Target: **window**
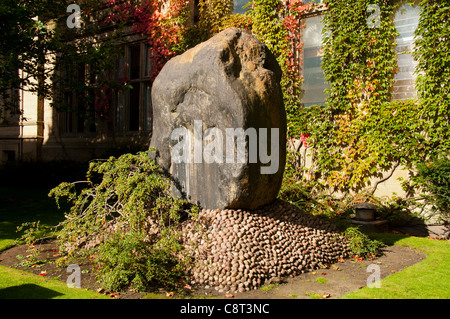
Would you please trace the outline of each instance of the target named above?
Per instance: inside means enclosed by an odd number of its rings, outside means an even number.
[[[234,6],[232,14],[237,14],[235,13],[243,14],[248,10],[249,6],[247,6],[250,1],[248,0],[234,0]]]
[[[89,66],[83,63],[80,63],[73,67],[68,69],[66,74],[73,74],[72,78],[73,82],[68,85],[73,89],[66,89],[64,93],[64,103],[66,111],[61,114],[61,126],[62,134],[75,134],[96,133],[96,127],[95,98],[94,93],[96,77],[89,72]],[[79,84],[88,84],[87,88]]]
[[[193,5],[193,19],[194,23],[200,22],[199,21],[200,18],[199,13],[199,0],[194,0]]]
[[[305,107],[317,104],[321,104],[325,102],[326,97],[324,91],[328,86],[325,81],[323,71],[321,67],[323,53],[322,52],[322,31],[323,27],[322,20],[322,16],[315,16],[311,17],[308,17],[304,19],[305,26],[303,34],[303,40],[304,44],[303,49],[303,69],[302,71],[304,79],[303,88],[304,91],[302,101]]]
[[[397,10],[394,17],[394,23],[399,33],[396,50],[398,57],[398,65],[399,69],[395,77],[395,81],[393,91],[393,100],[402,100],[416,97],[415,82],[416,77],[414,73],[417,64],[412,55],[414,48],[414,33],[418,25],[420,15],[420,11],[418,7],[407,4],[402,4]],[[322,57],[322,15],[304,18],[305,27],[303,37],[304,44],[303,53],[303,70],[304,82],[303,86],[304,92],[302,99],[303,104],[307,107],[316,104],[321,104],[325,102],[326,97],[324,91],[328,86],[324,79],[323,70],[321,69]]]
[[[12,122],[16,122],[19,120],[20,110],[20,89],[11,85],[10,88],[0,92],[0,124],[7,124]],[[17,78],[13,81],[19,82],[19,72],[17,71],[12,73],[13,76]]]
[[[416,77],[414,73],[417,64],[411,53],[414,49],[414,33],[418,25],[420,12],[419,8],[406,4],[400,6],[396,12],[394,19],[394,23],[399,33],[396,50],[398,57],[398,64],[399,70],[395,76],[395,79],[393,95],[393,100],[402,100],[416,97],[415,82]]]
[[[149,49],[144,43],[135,43],[124,47],[123,57],[119,58],[116,76],[118,80],[125,81],[130,84],[130,88],[116,92],[114,100],[115,108],[115,127],[117,132],[124,132],[151,131],[152,127],[151,89],[150,82],[151,59]]]

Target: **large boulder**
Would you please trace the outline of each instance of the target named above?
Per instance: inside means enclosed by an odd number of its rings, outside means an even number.
[[[255,36],[241,29],[230,28],[169,61],[164,67],[154,82],[152,90],[152,99],[154,118],[150,154],[173,178],[173,194],[182,196],[206,209],[244,208],[254,209],[274,201],[278,194],[282,180],[286,158],[286,117],[280,84],[281,70],[273,54]]]

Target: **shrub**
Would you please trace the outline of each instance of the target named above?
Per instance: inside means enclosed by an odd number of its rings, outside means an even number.
[[[378,255],[381,247],[386,246],[382,242],[375,240],[370,239],[367,235],[361,232],[358,227],[349,227],[345,230],[344,234],[348,241],[350,245],[351,252],[355,255],[364,258]]]
[[[190,205],[185,201],[173,197],[169,194],[170,181],[163,173],[160,167],[143,152],[135,154],[125,154],[118,158],[112,157],[105,161],[91,162],[87,175],[87,180],[83,182],[63,183],[51,191],[49,195],[54,196],[59,206],[61,196],[67,199],[71,207],[64,220],[59,226],[61,230],[58,236],[60,250],[70,257],[82,257],[94,255],[98,268],[98,280],[108,289],[117,291],[128,287],[141,291],[147,289],[152,285],[173,286],[183,275],[184,266],[189,260],[189,256],[182,253],[179,225],[182,220],[196,213],[197,208]]]
[[[114,234],[107,239],[103,244],[99,246],[97,261],[99,268],[97,274],[105,289],[116,291],[130,286],[131,289],[138,291],[144,291],[150,287],[162,283],[166,286],[175,287],[178,279],[184,276],[182,265],[173,253],[181,250],[181,246],[176,241],[170,241],[169,246],[157,245],[150,245],[145,241],[144,234],[140,234],[134,232],[127,234]]]
[[[333,223],[339,227],[345,228],[348,223],[347,219],[351,213],[349,202],[347,197],[342,199],[336,199],[328,195],[315,191],[314,190],[313,183],[304,182],[306,181],[302,178],[302,170],[297,164],[297,156],[301,155],[289,150],[288,149],[287,161],[280,191],[278,197],[296,206],[302,210],[311,214],[317,216]]]
[[[390,197],[384,197],[377,200],[376,205],[378,206],[377,213],[378,216],[388,221],[390,227],[400,226],[417,223],[425,223],[425,216],[421,212],[423,206],[420,202],[413,198],[394,196]]]
[[[417,184],[424,193],[420,196],[424,198],[426,203],[430,205],[438,218],[441,221],[447,224],[450,222],[450,161],[447,157],[443,157],[433,161],[433,162],[418,165],[417,169],[418,169],[417,175],[413,177],[413,181]]]

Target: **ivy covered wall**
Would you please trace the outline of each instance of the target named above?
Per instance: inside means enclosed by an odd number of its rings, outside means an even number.
[[[144,37],[152,59],[151,80],[168,60],[230,26],[240,27],[253,33],[271,49],[283,70],[282,86],[288,117],[288,138],[297,140],[310,151],[309,166],[296,165],[297,178],[305,180],[315,188],[335,192],[358,191],[367,187],[373,188],[397,167],[404,167],[413,174],[418,163],[429,163],[439,156],[447,156],[449,151],[450,49],[450,7],[448,1],[428,0],[355,0],[350,2],[342,0],[330,0],[322,2],[299,0],[264,0],[238,1],[240,8],[236,9],[232,0],[201,0],[195,1],[175,0],[167,8],[158,0],[141,0],[131,1],[109,0],[104,2],[88,1],[83,5],[82,21],[96,21],[96,30],[102,31],[114,24],[119,32],[130,29]],[[402,53],[416,60],[416,96],[406,100],[393,100],[399,66],[398,31],[394,20],[395,16],[407,3],[420,10],[420,17],[415,33],[415,51]],[[67,57],[81,61],[83,56],[94,66],[107,65],[114,66],[114,61],[106,61],[106,57],[116,58],[112,41],[92,44],[86,43],[84,52],[74,52],[67,45],[66,36],[73,36],[89,40],[94,37],[83,35],[87,28],[68,30],[64,27],[60,34],[58,28],[48,34],[55,54],[62,52]],[[305,51],[307,24],[315,14],[323,27],[321,38],[312,49],[309,42],[306,49],[314,52],[315,69],[321,68],[326,85],[323,104],[303,103],[306,87],[304,76],[310,70],[304,70],[304,60],[311,53]],[[110,111],[110,90],[129,90],[129,84],[125,79],[116,83],[105,80],[99,82],[98,93],[95,97],[95,110],[102,119],[109,120],[105,111]],[[410,183],[405,181],[405,189],[412,190]]]
[[[450,7],[444,2],[438,1],[356,0],[351,2],[340,0],[326,1],[326,8],[323,12],[323,57],[321,65],[327,85],[325,103],[306,107],[300,103],[302,95],[285,87],[286,91],[295,95],[286,98],[290,120],[290,137],[301,136],[303,144],[311,150],[308,174],[303,174],[305,167],[298,167],[300,177],[307,177],[313,188],[336,192],[360,191],[364,189],[374,192],[378,183],[388,179],[397,167],[405,168],[413,176],[417,164],[429,162],[440,156],[448,156],[449,146],[448,131],[449,117],[449,51],[450,47],[449,28]],[[399,71],[397,47],[398,31],[394,23],[394,16],[404,9],[406,4],[420,9],[420,23],[415,32],[415,49],[412,53],[416,61],[416,84],[417,98],[397,101],[392,99],[396,75]],[[301,8],[300,19],[318,7],[314,5]],[[408,195],[412,195],[413,188],[409,180],[403,180]]]
[[[378,183],[390,177],[397,167],[403,167],[413,175],[417,164],[426,162],[449,152],[449,110],[450,48],[449,27],[450,7],[446,1],[428,0],[355,0],[350,3],[344,0],[329,0],[324,2],[297,0],[253,0],[244,8],[235,9],[233,0],[197,0],[195,24],[189,19],[193,9],[189,2],[176,0],[164,15],[158,1],[145,0],[125,11],[120,8],[122,1],[109,0],[115,21],[130,20],[137,31],[146,36],[154,59],[153,77],[157,74],[167,60],[230,26],[240,27],[252,32],[273,51],[283,71],[282,86],[288,117],[288,138],[298,140],[310,151],[309,166],[296,165],[297,178],[306,180],[314,189],[345,193],[369,188],[373,193]],[[393,100],[397,74],[399,74],[399,33],[393,21],[406,4],[420,9],[420,18],[415,34],[415,51],[402,53],[412,55],[416,61],[416,97],[404,100]],[[304,92],[304,35],[307,19],[319,14],[323,26],[321,44],[317,44],[314,62],[319,60],[326,85],[324,102],[317,105],[303,104]],[[412,191],[409,181],[404,181],[405,190]]]

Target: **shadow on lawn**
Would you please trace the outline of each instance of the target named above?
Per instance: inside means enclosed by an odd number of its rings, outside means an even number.
[[[14,286],[2,289],[0,289],[0,299],[23,299],[24,297],[27,299],[50,299],[63,295],[56,291],[46,288],[33,284],[21,284],[23,285]]]

